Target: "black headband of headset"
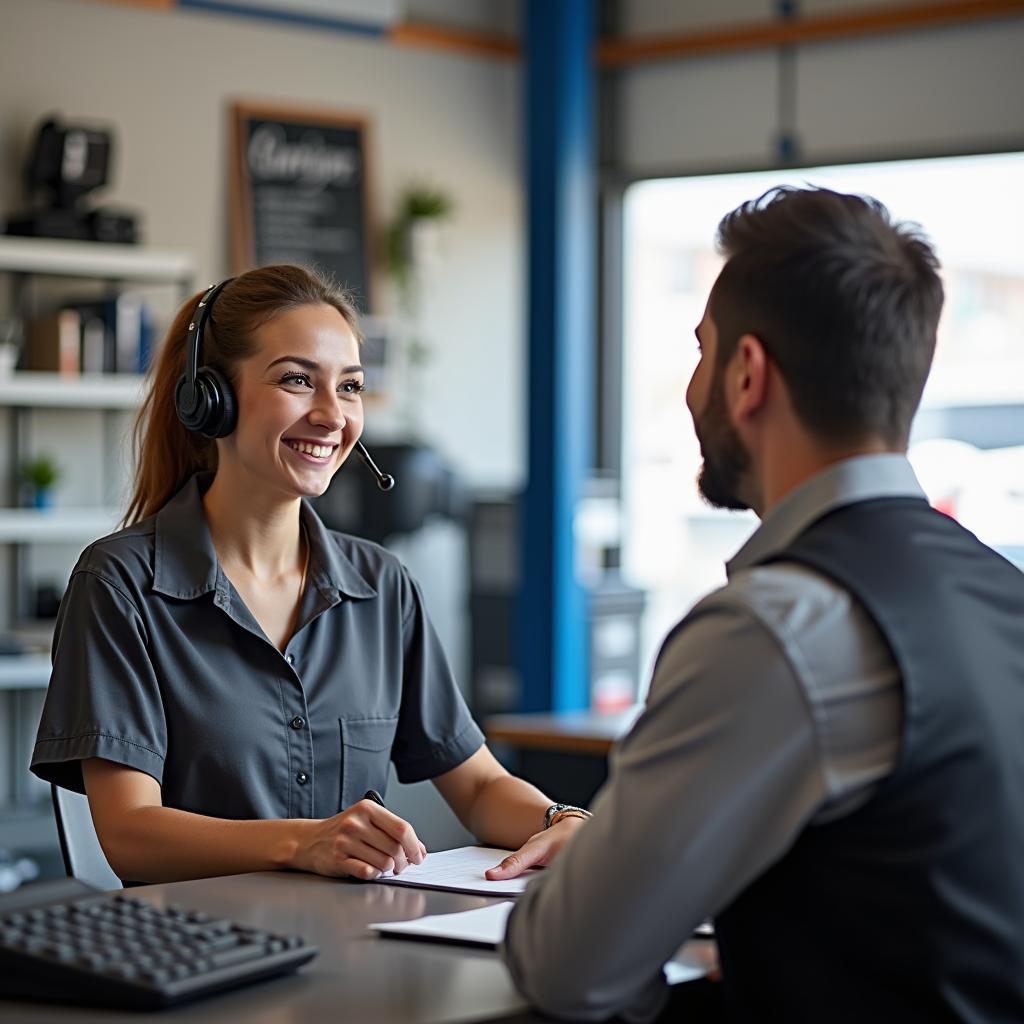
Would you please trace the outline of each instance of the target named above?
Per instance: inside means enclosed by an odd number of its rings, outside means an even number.
[[[210,314],[214,301],[221,291],[233,278],[227,278],[218,283],[211,285],[201,298],[189,326],[186,347],[186,362],[184,370],[184,379],[187,384],[194,387],[197,378],[200,362],[200,344],[205,324]]]

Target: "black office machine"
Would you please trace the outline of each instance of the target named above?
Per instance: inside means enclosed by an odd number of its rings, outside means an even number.
[[[40,124],[25,166],[24,177],[26,191],[35,206],[6,219],[6,234],[120,243],[139,242],[137,219],[133,213],[101,206],[88,206],[85,201],[88,194],[108,184],[113,147],[113,133],[110,129],[78,124],[62,124],[52,116]]]

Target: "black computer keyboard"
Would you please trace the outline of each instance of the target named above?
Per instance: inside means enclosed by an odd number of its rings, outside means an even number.
[[[26,998],[133,1008],[161,1008],[290,971],[312,959],[319,951],[299,937],[273,934],[174,906],[163,907],[120,893],[101,893],[81,882],[69,879],[31,886],[0,898],[0,994],[8,998]]]

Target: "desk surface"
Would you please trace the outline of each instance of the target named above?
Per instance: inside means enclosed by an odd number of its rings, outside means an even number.
[[[426,1024],[513,1019],[517,1022],[541,1020],[528,1012],[496,953],[483,950],[377,937],[365,929],[368,923],[415,918],[424,914],[460,911],[498,902],[494,899],[392,886],[337,881],[298,873],[263,873],[142,887],[130,893],[160,904],[172,902],[270,930],[299,934],[320,948],[320,955],[296,974],[261,983],[157,1014],[139,1014],[0,1001],[0,1021],[22,1024],[107,1024],[116,1017],[118,1024],[166,1022],[186,1019],[197,1024],[300,1024],[323,1021],[343,1021],[364,1024]]]
[[[640,704],[619,712],[603,713],[590,711],[576,712],[522,714],[503,714],[490,717],[484,723],[486,734],[490,740],[509,744],[519,748],[539,749],[570,753],[579,753],[599,755],[607,754],[616,740],[627,732],[641,711]]]

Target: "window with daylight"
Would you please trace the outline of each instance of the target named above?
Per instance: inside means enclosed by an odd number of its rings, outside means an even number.
[[[910,458],[931,500],[1024,569],[1024,152],[641,181],[630,187],[625,196],[622,484],[624,526],[623,575],[649,592],[643,628],[644,680],[663,635],[699,597],[725,581],[723,565],[757,525],[754,515],[721,512],[704,505],[694,485],[701,456],[683,396],[698,357],[693,334],[722,261],[713,248],[717,222],[726,212],[778,184],[815,185],[878,197],[897,219],[917,222],[936,245],[947,295],[935,361],[913,431]]]

